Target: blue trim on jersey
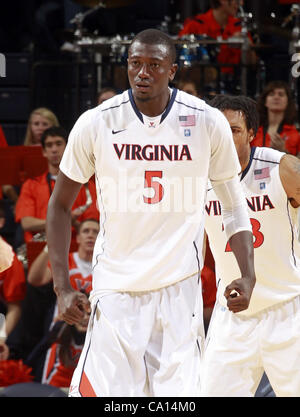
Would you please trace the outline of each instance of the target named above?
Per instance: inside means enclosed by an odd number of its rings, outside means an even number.
[[[172,92],[171,97],[167,106],[164,112],[161,117],[160,123],[162,123],[165,118],[166,118],[170,111],[172,107],[176,97],[178,91],[175,87]]]
[[[143,124],[144,123],[142,114],[141,113],[138,109],[134,100],[132,92],[132,89],[129,89],[128,91],[130,102],[137,116],[140,120]]]
[[[183,105],[194,110],[200,111],[204,111],[204,109],[201,109],[187,104],[180,101],[177,101],[176,99],[176,103],[182,105]]]
[[[121,105],[126,104],[130,101],[128,100],[126,101],[124,101],[118,105],[112,106],[101,110],[102,112],[116,108],[120,107]]]
[[[251,149],[250,158],[247,166],[244,171],[243,170],[240,180],[241,182],[246,175],[250,168],[253,161],[254,154],[256,149],[256,147],[252,147]]]
[[[169,113],[172,107],[176,97],[178,89],[174,88],[172,92],[171,97],[167,106],[161,117],[160,122],[161,123],[162,123]],[[137,116],[144,125],[144,123],[143,116],[136,105],[136,104],[133,97],[132,89],[129,89],[128,91],[130,102]]]
[[[290,203],[288,197],[287,200],[287,215],[289,220],[291,231],[291,245],[292,255],[294,263],[294,266],[297,267],[297,264],[296,259],[294,245],[295,247],[295,237],[294,233],[293,224],[291,218],[289,209],[289,205]]]

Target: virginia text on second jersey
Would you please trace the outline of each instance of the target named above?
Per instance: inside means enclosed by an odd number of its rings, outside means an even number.
[[[95,246],[93,264],[93,290],[142,291],[159,289],[198,273],[202,265],[201,234],[203,230],[204,208],[208,177],[213,181],[225,181],[238,174],[240,168],[228,122],[220,111],[209,106],[202,100],[175,89],[170,90],[170,101],[163,114],[155,118],[150,118],[141,114],[134,103],[131,89],[108,100],[99,106],[84,113],[74,125],[60,167],[64,174],[77,182],[84,183],[95,173],[100,214],[100,231]]]
[[[269,307],[275,304],[286,301],[300,294],[300,247],[298,239],[298,209],[293,208],[289,202],[281,182],[279,172],[279,163],[284,154],[270,148],[256,147],[251,150],[250,162],[242,174],[241,181],[245,194],[248,206],[248,210],[253,230],[255,270],[257,280],[248,309],[238,314],[243,315],[250,315]],[[226,306],[226,300],[223,294],[226,286],[233,280],[240,277],[239,268],[225,236],[222,225],[220,204],[212,188],[207,192],[205,229],[208,235],[211,249],[216,262],[216,278],[218,282],[218,289],[217,298],[222,305]]]

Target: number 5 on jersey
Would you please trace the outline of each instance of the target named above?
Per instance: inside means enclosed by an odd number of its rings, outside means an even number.
[[[144,203],[149,204],[155,204],[159,203],[162,199],[164,194],[163,185],[154,178],[162,178],[162,171],[145,171],[145,178],[144,187],[147,188],[151,188],[154,192],[153,196],[151,197],[147,197],[143,196],[144,202]]]

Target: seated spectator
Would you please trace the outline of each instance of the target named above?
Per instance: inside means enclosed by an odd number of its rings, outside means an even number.
[[[62,321],[58,321],[57,312],[57,306],[55,306],[53,317],[49,330],[37,347],[32,352],[27,359],[27,363],[33,367],[37,379],[42,378],[40,382],[60,387],[69,387],[71,378],[83,346],[88,319],[88,314],[81,326],[70,326]],[[69,254],[69,267],[70,281],[73,288],[84,293],[88,296],[92,288],[92,261],[94,245],[99,231],[99,225],[98,220],[92,219],[85,219],[80,224],[77,230],[77,235],[78,251]],[[28,283],[36,287],[47,285],[52,281],[52,277],[51,266],[49,262],[47,247],[44,249],[32,264],[28,274]]]
[[[197,97],[199,97],[198,87],[197,86],[195,82],[191,80],[180,80],[177,85],[177,87],[178,89],[186,92]]]
[[[25,181],[21,188],[21,192],[16,205],[16,213],[15,218],[16,222],[20,222],[24,232],[24,239],[26,243],[33,239],[34,234],[45,232],[46,218],[47,208],[49,199],[52,192],[59,169],[59,165],[67,143],[67,135],[65,131],[62,127],[53,127],[44,131],[41,139],[41,143],[43,148],[43,154],[48,161],[48,170],[40,176]],[[73,226],[80,222],[85,218],[99,218],[99,213],[96,204],[96,191],[94,182],[91,179],[88,183],[82,186],[73,206],[72,216]],[[75,237],[74,228],[73,230],[73,238]]]
[[[32,111],[29,117],[24,143],[25,146],[32,146],[41,145],[41,137],[43,132],[47,129],[53,126],[59,126],[58,120],[54,113],[50,110],[46,108],[41,107],[36,109]]]
[[[206,35],[210,38],[224,40],[241,34],[241,21],[236,17],[238,10],[238,0],[210,0],[211,8],[205,13],[194,16],[186,19],[183,27],[179,33],[180,37],[190,34],[201,35]],[[224,44],[220,46],[217,58],[218,64],[239,64],[241,60],[241,47],[234,48]],[[254,51],[249,51],[247,59],[247,63],[254,65],[257,61],[256,55]],[[233,73],[233,67],[222,67],[222,73]],[[249,34],[249,42],[251,38]]]
[[[40,145],[41,136],[44,130],[50,127],[55,126],[59,126],[58,120],[54,113],[50,110],[46,108],[37,108],[31,112],[28,122],[27,127],[24,143],[25,146],[33,146]],[[2,185],[2,190],[3,196],[7,198],[10,202],[13,207],[16,203],[19,195],[19,188],[9,184],[4,184],[6,185]],[[0,128],[0,143],[2,143],[1,138],[1,125]],[[1,192],[0,197],[1,199]]]
[[[14,329],[20,318],[22,310],[21,302],[25,298],[26,290],[26,283],[25,274],[22,263],[17,258],[16,254],[13,254],[13,258],[10,266],[4,270],[2,267],[0,274],[0,313],[5,314],[5,333],[7,337]],[[3,227],[5,220],[5,213],[3,201],[0,201],[0,227]],[[6,353],[5,344],[0,341],[0,360]],[[11,249],[9,255],[11,257]],[[1,241],[2,243],[2,238],[0,236]]]
[[[112,87],[106,87],[102,89],[101,89],[99,93],[98,92],[97,104],[99,105],[108,99],[116,95],[117,95],[117,91]]]
[[[251,144],[252,147],[257,146],[270,147],[280,151],[288,153],[300,157],[300,135],[295,125],[297,114],[296,105],[289,87],[287,83],[283,81],[272,81],[264,88],[258,100],[258,109],[260,120],[260,126],[256,135]]]

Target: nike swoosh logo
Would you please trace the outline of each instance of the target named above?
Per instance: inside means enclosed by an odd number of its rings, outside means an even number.
[[[121,130],[115,130],[117,131],[113,130],[112,129],[112,134],[116,134],[126,130],[127,129],[123,129]]]

